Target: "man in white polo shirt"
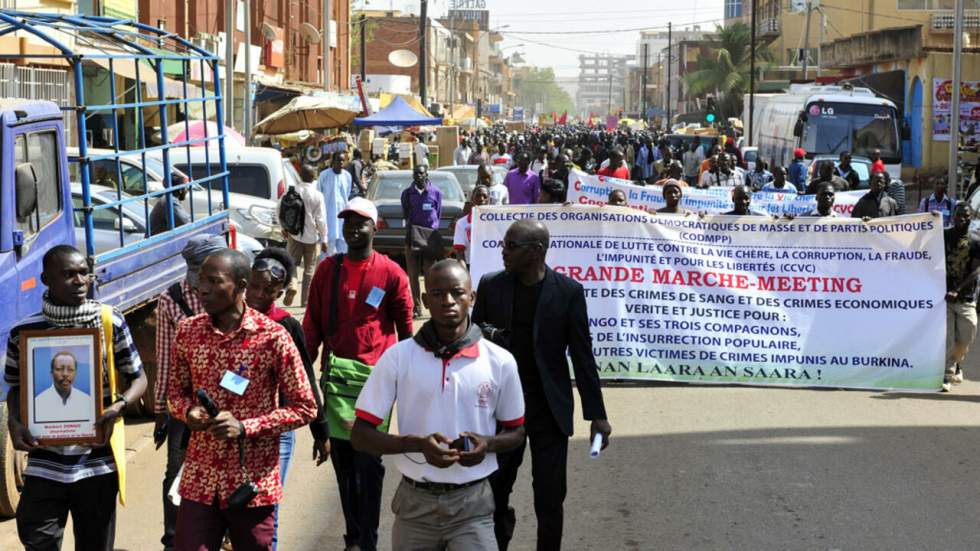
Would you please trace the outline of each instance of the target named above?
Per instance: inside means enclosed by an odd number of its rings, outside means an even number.
[[[425,276],[425,293],[421,296],[432,317],[413,339],[402,341],[383,353],[362,390],[356,405],[356,417],[351,439],[354,449],[376,455],[395,455],[394,464],[404,476],[391,505],[396,517],[392,531],[392,549],[459,549],[496,551],[497,545],[493,528],[494,499],[487,477],[497,469],[496,453],[520,447],[524,440],[524,399],[515,359],[508,351],[482,338],[480,329],[469,321],[469,309],[475,298],[467,271],[456,260],[443,260],[433,265]],[[397,402],[399,435],[392,435],[375,430]]]

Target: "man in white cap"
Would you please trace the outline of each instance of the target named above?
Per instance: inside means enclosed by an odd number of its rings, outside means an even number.
[[[325,410],[330,432],[330,453],[337,479],[346,525],[345,543],[346,549],[376,550],[384,468],[379,457],[355,451],[350,444],[350,430],[354,421],[354,407],[358,390],[337,385],[328,375],[331,370],[343,371],[345,377],[365,381],[382,354],[399,340],[412,338],[413,303],[407,275],[398,264],[373,250],[373,241],[376,231],[377,209],[371,201],[360,197],[352,199],[338,215],[343,221],[342,232],[348,252],[325,258],[318,266],[312,280],[303,326],[309,357],[316,357],[322,344],[322,385]]]

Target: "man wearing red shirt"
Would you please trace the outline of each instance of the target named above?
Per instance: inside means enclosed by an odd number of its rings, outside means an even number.
[[[170,414],[192,431],[184,463],[179,492],[182,499],[178,512],[175,542],[175,551],[219,550],[225,531],[229,532],[235,550],[270,549],[273,533],[274,507],[283,497],[279,468],[279,433],[307,425],[316,415],[317,406],[301,357],[288,332],[282,326],[245,305],[244,296],[251,270],[248,258],[239,251],[224,249],[207,257],[201,269],[198,291],[206,313],[189,318],[179,325],[174,343],[167,395]],[[237,509],[231,498],[248,479],[257,489],[257,495]],[[212,417],[199,402],[198,389],[205,391],[219,411]]]
[[[881,153],[880,149],[876,149],[872,151],[871,159],[872,163],[871,172],[872,174],[880,172],[884,173],[886,170],[885,164],[881,158]]]
[[[608,177],[626,180],[630,180],[630,171],[623,160],[623,151],[616,147],[611,150],[609,158],[609,162],[608,166],[599,169],[598,175]]]
[[[397,342],[411,337],[413,333],[413,302],[406,273],[393,261],[373,250],[373,240],[376,230],[377,210],[374,204],[363,198],[354,198],[338,216],[343,219],[343,235],[348,247],[348,253],[324,259],[317,268],[312,281],[309,300],[303,324],[309,356],[315,358],[322,344],[322,377],[329,377],[331,356],[374,366],[383,353]],[[348,549],[359,547],[362,551],[374,551],[377,547],[377,531],[379,522],[384,468],[379,457],[353,450],[349,438],[337,437],[349,431],[350,425],[337,430],[331,425],[330,453],[337,479],[346,525],[345,544]],[[330,405],[330,397],[325,394],[324,403]]]

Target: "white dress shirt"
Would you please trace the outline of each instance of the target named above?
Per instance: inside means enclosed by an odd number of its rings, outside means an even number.
[[[89,395],[74,387],[70,390],[67,400],[62,398],[53,385],[51,385],[34,399],[34,417],[37,422],[82,421],[93,420],[94,412],[94,403]]]
[[[305,211],[303,230],[301,234],[296,236],[290,235],[292,239],[304,244],[311,244],[327,242],[326,212],[322,193],[315,184],[307,182],[301,182],[294,187],[302,199]]]

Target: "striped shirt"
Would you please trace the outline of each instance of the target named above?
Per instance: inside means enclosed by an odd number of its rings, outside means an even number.
[[[177,330],[177,325],[186,317],[182,309],[172,297],[169,290],[159,296],[157,304],[156,352],[157,374],[154,386],[154,414],[167,413],[167,386],[171,364],[172,347]],[[196,290],[189,285],[186,280],[180,282],[184,300],[194,316],[204,312],[203,304]]]
[[[116,467],[109,446],[97,447],[69,445],[44,447],[29,452],[27,466],[24,474],[63,483],[73,483],[87,478],[116,472]],[[125,320],[119,312],[113,310],[113,347],[115,368],[128,379],[134,378],[142,369],[141,360]],[[20,376],[20,332],[26,330],[47,330],[56,328],[39,313],[23,320],[11,329],[7,345],[4,381],[10,388],[10,392],[19,392]],[[103,359],[103,395],[106,403],[110,403],[113,399],[108,387],[107,371]]]

